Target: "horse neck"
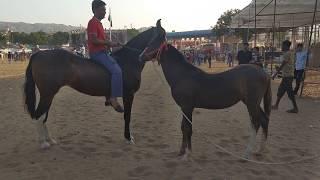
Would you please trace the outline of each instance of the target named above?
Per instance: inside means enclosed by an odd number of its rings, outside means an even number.
[[[119,49],[119,53],[128,52],[133,53],[138,56],[137,57],[137,59],[139,54],[146,48],[148,43],[151,38],[151,37],[153,34],[154,29],[152,28],[151,28],[139,34],[132,39],[128,42],[126,43],[125,47],[123,47],[120,51]]]
[[[128,67],[137,69],[141,73],[144,67],[144,63],[142,63],[139,61],[139,57],[140,53],[144,50],[148,43],[148,40],[151,38],[148,38],[152,32],[152,29],[150,29],[146,31],[135,37],[126,44],[127,47],[124,47],[122,48],[118,51],[113,54],[117,57],[118,57],[118,61],[120,66],[125,69],[126,68]]]
[[[194,72],[198,69],[194,67],[185,60],[181,54],[180,56],[180,52],[175,49],[171,49],[174,47],[169,47],[168,51],[163,53],[160,63],[161,63],[162,69],[166,78],[168,82],[171,87],[178,83],[180,81],[186,78],[189,74]]]

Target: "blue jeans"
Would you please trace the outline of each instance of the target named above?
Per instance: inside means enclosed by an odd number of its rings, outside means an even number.
[[[122,97],[123,93],[123,86],[122,71],[120,67],[114,59],[114,58],[110,56],[107,52],[98,52],[96,53],[90,54],[91,59],[96,62],[104,66],[111,74],[111,98],[118,97]]]

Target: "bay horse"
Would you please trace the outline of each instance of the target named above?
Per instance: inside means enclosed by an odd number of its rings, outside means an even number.
[[[251,119],[250,124],[251,134],[245,154],[245,158],[249,158],[255,143],[256,135],[261,125],[263,131],[262,142],[259,150],[263,152],[268,133],[268,128],[272,97],[271,92],[271,77],[259,67],[255,65],[240,65],[234,68],[224,72],[215,74],[209,74],[194,66],[187,62],[183,55],[174,47],[168,44],[162,47],[159,51],[160,57],[158,60],[162,67],[163,72],[166,79],[171,88],[172,97],[179,106],[184,114],[181,125],[181,128],[183,136],[182,143],[179,155],[188,155],[188,151],[191,151],[192,121],[192,115],[194,108],[215,109],[221,109],[229,107],[241,101],[245,104],[249,113]],[[262,99],[264,104],[264,112],[260,106]]]
[[[73,54],[65,50],[59,49],[54,50],[40,51],[32,55],[26,70],[24,87],[25,103],[26,108],[32,119],[38,120],[36,124],[39,135],[40,147],[47,148],[56,143],[49,135],[46,123],[48,118],[48,114],[53,98],[62,86],[68,86],[82,93],[93,96],[105,96],[108,100],[110,96],[111,83],[106,83],[111,81],[109,72],[99,65],[90,60]],[[166,31],[161,27],[160,18],[155,26],[141,33],[135,37],[119,50],[112,55],[117,61],[122,70],[123,76],[123,89],[124,119],[125,120],[124,135],[125,139],[130,143],[134,143],[130,131],[130,122],[132,105],[135,93],[140,88],[141,78],[141,73],[145,65],[145,61],[149,58],[148,54],[158,49],[156,39]],[[40,100],[36,108],[36,86],[40,95]]]

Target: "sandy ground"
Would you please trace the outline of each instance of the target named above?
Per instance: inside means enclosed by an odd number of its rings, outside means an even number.
[[[28,65],[28,61],[22,61],[24,62],[19,61],[17,62],[13,61],[9,63],[8,61],[0,59],[0,78],[9,78],[23,75],[25,72],[26,66]]]
[[[49,115],[48,126],[50,133],[58,140],[59,144],[45,151],[39,149],[35,124],[24,110],[23,105],[22,87],[24,78],[20,76],[0,78],[0,180],[38,180],[51,179],[68,180],[72,179],[97,180],[103,179],[122,180],[154,179],[165,180],[196,180],[217,179],[227,180],[231,179],[258,180],[280,179],[315,180],[320,179],[320,158],[297,163],[280,165],[261,165],[253,163],[240,161],[216,148],[213,143],[217,144],[232,152],[242,156],[249,137],[249,117],[245,106],[241,103],[227,109],[219,110],[210,110],[196,109],[194,113],[193,132],[193,148],[192,157],[186,161],[177,158],[181,140],[180,122],[181,118],[178,107],[174,102],[168,90],[168,86],[164,85],[151,63],[148,63],[144,69],[141,88],[137,94],[134,101],[131,126],[136,145],[126,144],[123,137],[123,129],[124,123],[121,115],[108,108],[104,107],[104,98],[87,96],[67,87],[60,90],[55,98]],[[302,98],[296,99],[300,109],[299,114],[289,114],[285,112],[291,105],[286,96],[280,104],[280,110],[272,112],[269,129],[268,150],[262,157],[253,157],[254,160],[269,162],[285,162],[312,156],[320,153],[320,99]],[[274,96],[278,85],[275,81],[272,85]],[[257,138],[259,143],[261,134],[259,133]],[[19,70],[14,74],[20,74]],[[161,70],[159,66],[155,68]]]

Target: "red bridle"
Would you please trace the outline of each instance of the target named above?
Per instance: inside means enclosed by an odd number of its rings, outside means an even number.
[[[167,41],[164,41],[160,46],[158,50],[157,55],[155,59],[159,61],[160,59],[161,54],[165,49],[165,51],[168,50]]]
[[[148,58],[148,59],[152,59],[152,60],[154,62],[156,60],[159,60],[158,61],[160,60],[160,56],[163,51],[163,50],[167,50],[167,41],[164,41],[160,46],[158,49],[154,49],[154,50],[147,53],[145,53],[149,48],[150,47],[146,47],[141,54],[142,54]],[[152,57],[156,52],[156,56],[157,57],[153,58]],[[154,61],[153,59],[155,59]]]

